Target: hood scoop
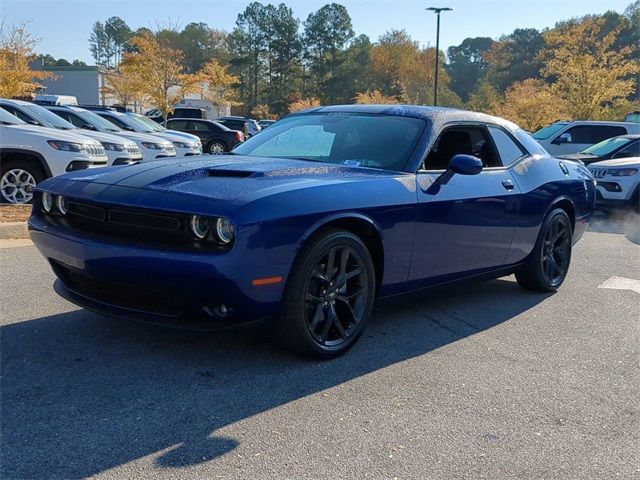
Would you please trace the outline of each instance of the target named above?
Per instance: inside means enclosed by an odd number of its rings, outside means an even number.
[[[262,172],[258,172],[247,170],[240,170],[222,169],[217,168],[213,169],[207,169],[207,177],[220,178],[245,178],[253,176],[261,176],[264,174]]]

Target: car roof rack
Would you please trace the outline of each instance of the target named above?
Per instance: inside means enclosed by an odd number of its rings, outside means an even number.
[[[119,105],[113,105],[109,106],[105,105],[87,104],[79,104],[78,107],[88,110],[97,111],[115,111],[123,113],[126,113],[130,111],[126,107]]]

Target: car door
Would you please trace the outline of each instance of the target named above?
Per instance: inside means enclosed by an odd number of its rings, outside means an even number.
[[[547,149],[552,155],[558,155],[574,153],[582,151],[590,146],[612,137],[627,134],[627,130],[623,127],[602,125],[576,125],[565,130],[554,137]]]
[[[447,125],[439,136],[417,175],[417,202],[416,224],[410,280],[426,280],[437,281],[451,279],[497,268],[503,265],[511,247],[519,210],[519,189],[509,168],[510,164],[527,155],[526,150],[502,127],[473,124]],[[455,174],[446,185],[434,189],[434,182],[445,170],[451,158],[457,154],[475,155],[483,161],[483,170],[476,175]]]

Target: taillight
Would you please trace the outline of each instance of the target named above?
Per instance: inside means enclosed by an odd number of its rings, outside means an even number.
[[[242,132],[238,131],[236,131],[236,140],[239,142],[243,142],[244,140],[244,136]]]

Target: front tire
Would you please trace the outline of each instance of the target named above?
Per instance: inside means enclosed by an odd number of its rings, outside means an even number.
[[[351,348],[363,331],[371,315],[375,294],[375,272],[370,253],[360,238],[348,231],[329,229],[314,236],[305,244],[295,261],[288,279],[283,298],[280,319],[282,334],[286,344],[294,353],[320,358],[335,358]]]
[[[539,233],[534,249],[526,263],[516,274],[517,281],[525,289],[544,292],[551,292],[557,290],[564,281],[568,272],[572,250],[572,225],[567,213],[559,208],[552,211],[546,218]]]
[[[23,204],[27,204],[32,202],[33,198],[33,192],[37,185],[46,178],[40,167],[28,161],[11,160],[3,163],[0,167],[0,203]]]

